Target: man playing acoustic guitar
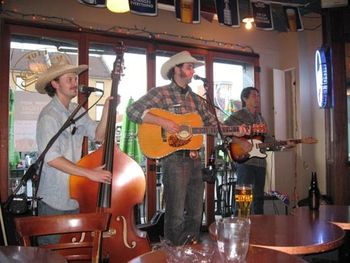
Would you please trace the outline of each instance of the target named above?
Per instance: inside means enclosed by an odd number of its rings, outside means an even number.
[[[201,162],[198,149],[185,148],[175,151],[165,157],[161,155],[162,161],[165,207],[164,237],[175,245],[181,245],[188,239],[188,235],[198,240],[202,218],[203,198],[204,184],[202,180]],[[191,81],[194,74],[194,68],[204,64],[193,57],[186,50],[173,56],[166,62],[162,65],[161,72],[162,78],[172,80],[168,85],[151,89],[148,93],[128,107],[127,112],[128,117],[133,121],[140,124],[146,123],[160,126],[164,132],[171,134],[182,133],[180,125],[175,121],[157,114],[151,109],[157,108],[169,111],[175,114],[197,113],[201,118],[204,125],[217,125],[215,116],[211,113],[207,104],[203,102],[203,99],[194,93],[188,85]],[[242,125],[234,135],[239,136],[246,134],[246,128]],[[177,147],[177,143],[171,142],[174,143],[173,147]],[[165,142],[167,140],[164,135]],[[181,145],[180,140],[178,145]]]

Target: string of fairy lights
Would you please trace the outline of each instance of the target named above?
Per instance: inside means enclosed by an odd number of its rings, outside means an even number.
[[[23,13],[16,10],[8,10],[0,8],[0,17],[15,18],[19,18],[25,20],[30,20],[36,22],[49,23],[59,25],[67,25],[75,28],[81,31],[87,31],[104,32],[115,33],[138,36],[143,36],[146,38],[156,40],[186,40],[193,41],[201,43],[205,45],[215,45],[222,48],[237,50],[245,52],[249,52],[254,53],[253,47],[247,45],[243,45],[239,44],[220,41],[213,39],[206,39],[200,36],[199,37],[191,35],[180,35],[167,32],[154,32],[150,31],[145,28],[140,28],[136,26],[132,27],[118,26],[113,26],[107,29],[95,28],[91,26],[85,27],[76,22],[74,18],[69,19],[55,16],[48,16],[39,14],[27,13]],[[3,0],[0,4],[3,5]]]

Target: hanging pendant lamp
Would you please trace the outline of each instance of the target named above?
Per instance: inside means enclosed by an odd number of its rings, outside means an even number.
[[[124,13],[130,11],[129,2],[129,0],[107,0],[106,3],[107,9],[111,11],[111,12],[118,13]]]
[[[244,18],[243,16],[242,22],[245,23],[245,27],[248,31],[249,30],[252,28],[254,22],[254,18],[251,11],[251,3],[249,0],[248,7],[248,11],[246,16]]]

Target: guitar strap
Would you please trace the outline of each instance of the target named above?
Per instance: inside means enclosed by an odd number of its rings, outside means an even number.
[[[201,107],[200,102],[198,97],[197,97],[198,95],[193,92],[189,87],[188,90],[188,91],[190,95],[191,96],[197,110],[200,115],[201,116],[205,115],[204,114],[203,108]],[[171,92],[170,95],[172,102],[173,100],[174,113],[181,114],[181,112],[177,112],[177,111],[176,107],[180,107],[181,105],[177,102],[175,94]]]
[[[196,94],[192,91],[191,90],[189,91],[192,98],[197,109],[197,110],[201,116],[204,116],[204,112],[202,107],[201,107],[199,99],[197,94]]]
[[[172,92],[170,92],[170,97],[173,103],[172,106],[173,110],[172,112],[177,114],[181,114],[180,110],[181,104],[180,104],[177,102],[175,94]],[[165,97],[168,95],[164,94],[162,95]],[[167,110],[169,110],[168,108]]]

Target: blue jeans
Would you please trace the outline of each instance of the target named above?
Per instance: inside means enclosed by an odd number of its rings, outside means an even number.
[[[253,190],[253,199],[251,211],[252,214],[264,214],[264,189],[266,173],[266,167],[260,167],[251,165],[241,164],[237,164],[237,168],[236,172],[237,176],[237,184],[252,184]]]
[[[39,216],[52,215],[74,214],[79,213],[79,209],[73,210],[61,211],[63,210],[58,210],[50,206],[42,201],[38,201],[38,214]],[[37,238],[37,241],[38,245],[43,245],[59,243],[60,235],[48,235],[46,236],[41,236]]]
[[[198,239],[202,220],[204,184],[202,180],[201,162],[199,158],[195,160],[191,159],[188,155],[188,151],[180,151],[162,159],[165,208],[164,237],[175,245],[181,245],[186,241],[188,234]]]

